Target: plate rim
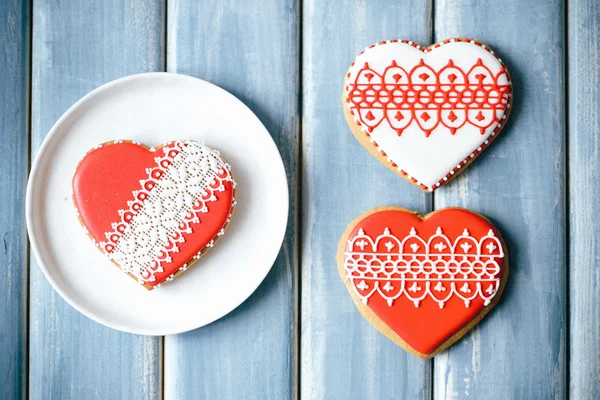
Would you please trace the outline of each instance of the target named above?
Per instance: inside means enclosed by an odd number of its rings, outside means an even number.
[[[208,81],[188,75],[169,72],[146,72],[126,76],[104,83],[83,96],[67,109],[53,125],[46,135],[35,156],[28,174],[25,204],[25,212],[27,233],[31,249],[44,276],[54,289],[66,303],[86,317],[104,326],[126,333],[151,336],[162,336],[183,333],[204,327],[228,315],[252,296],[268,275],[281,251],[284,242],[289,221],[289,187],[286,168],[276,143],[269,131],[255,113],[243,102],[237,97],[225,89]],[[47,267],[39,249],[37,237],[34,233],[36,223],[33,219],[33,210],[34,206],[33,197],[34,186],[40,163],[57,133],[65,122],[84,104],[90,100],[117,86],[131,81],[158,78],[168,76],[175,79],[198,81],[222,91],[232,99],[250,112],[251,116],[257,120],[265,131],[274,149],[278,155],[277,159],[283,173],[283,178],[285,218],[285,224],[283,224],[277,251],[270,262],[270,267],[265,269],[255,286],[249,290],[247,296],[243,296],[223,313],[219,313],[215,316],[200,324],[191,324],[178,329],[159,329],[136,328],[126,324],[111,321],[75,301],[56,281]]]

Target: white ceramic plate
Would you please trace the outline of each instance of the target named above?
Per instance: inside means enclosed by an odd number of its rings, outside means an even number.
[[[54,125],[44,142],[33,165],[27,189],[26,212],[28,230],[33,251],[45,275],[56,291],[73,307],[93,320],[115,329],[138,334],[160,335],[184,332],[203,326],[227,314],[249,297],[267,275],[280,249],[286,228],[288,212],[288,189],[284,167],[279,153],[269,133],[252,111],[230,93],[210,83],[187,76],[165,73],[149,73],[126,77],[101,86],[77,102]],[[84,233],[75,214],[70,194],[72,175],[78,162],[85,152],[97,144],[116,139],[130,139],[149,145],[157,145],[173,139],[194,139],[219,150],[231,165],[237,184],[237,204],[235,214],[225,236],[194,266],[171,282],[150,293],[113,265],[92,243]]]

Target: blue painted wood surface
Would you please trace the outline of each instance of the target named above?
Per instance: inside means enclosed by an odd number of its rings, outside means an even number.
[[[151,1],[139,1],[126,5],[122,2],[96,0],[83,2],[35,0],[33,11],[32,152],[33,157],[51,127],[64,111],[82,96],[103,83],[126,75],[147,71],[159,71],[164,69],[164,4]],[[31,399],[158,399],[160,395],[160,338],[136,336],[115,331],[91,321],[66,304],[47,282],[32,255],[31,260],[30,307],[30,356],[29,391]]]
[[[600,105],[600,4],[596,0],[571,0],[568,6],[568,88],[569,120],[568,129],[569,151],[568,155],[570,227],[569,267],[570,347],[570,397],[574,399],[597,399],[600,392],[600,264],[600,221],[598,217],[600,209]]]
[[[0,155],[0,171],[5,171],[0,182],[0,399],[17,399],[24,398],[26,394],[27,352],[27,243],[24,221],[25,186],[28,167],[28,143],[29,93],[28,88],[30,67],[29,62],[29,6],[17,0],[0,2]]]
[[[496,399],[599,398],[600,318],[598,271],[600,225],[594,216],[599,206],[599,67],[600,8],[595,0],[550,1],[514,0],[501,2],[469,0],[402,1],[316,0],[195,2],[191,0],[138,0],[126,3],[103,0],[81,2],[40,0],[33,1],[32,56],[28,57],[30,17],[27,2],[0,1],[0,167],[12,171],[0,183],[0,398],[65,399],[150,398],[257,398],[352,399],[375,398]],[[71,309],[49,286],[32,256],[28,282],[23,206],[29,143],[33,157],[52,124],[78,98],[103,83],[128,74],[166,69],[213,81],[242,99],[262,120],[276,140],[286,165],[290,186],[291,212],[287,236],[276,265],[256,293],[231,315],[195,332],[161,339],[122,334],[96,324]],[[369,155],[353,138],[343,116],[340,101],[344,73],[357,53],[375,41],[396,37],[428,43],[451,36],[472,36],[492,45],[512,72],[515,94],[514,112],[502,135],[466,172],[431,197],[399,178]],[[399,205],[423,212],[449,205],[465,206],[491,217],[506,237],[512,269],[502,302],[471,333],[431,361],[422,361],[404,352],[370,326],[357,312],[337,274],[334,257],[337,241],[347,223],[365,210],[380,205]],[[27,138],[28,100],[31,95],[31,134]]]
[[[301,275],[301,397],[308,399],[426,399],[431,395],[431,361],[425,361],[407,353],[372,327],[359,313],[338,274],[335,256],[339,239],[348,224],[356,217],[371,208],[384,205],[398,205],[424,213],[430,211],[430,196],[399,177],[376,160],[355,139],[345,121],[341,100],[344,76],[356,56],[366,47],[378,41],[394,38],[409,38],[426,44],[431,41],[431,7],[426,2],[396,1],[373,3],[358,1],[313,1],[304,1],[302,77],[303,81],[303,182]]]
[[[435,208],[447,206],[463,206],[488,216],[503,234],[507,245],[510,265],[510,274],[501,302],[479,325],[447,351],[435,358],[435,398],[536,399],[564,398],[566,394],[567,349],[566,278],[565,132],[564,23],[562,2],[544,2],[524,0],[510,2],[445,0],[436,3],[434,16],[436,40],[457,36],[475,37],[490,45],[507,65],[513,82],[514,94],[513,110],[505,129],[485,153],[453,182],[435,193]]]
[[[169,2],[168,15],[167,70],[199,77],[222,87],[241,99],[262,121],[275,140],[285,164],[290,192],[290,213],[287,232],[281,251],[270,273],[254,294],[234,312],[209,326],[185,334],[165,337],[165,399],[233,399],[248,398],[281,400],[295,398],[296,331],[295,288],[298,260],[296,225],[297,216],[299,140],[298,121],[299,67],[298,62],[299,6],[296,0],[209,2],[183,1]]]

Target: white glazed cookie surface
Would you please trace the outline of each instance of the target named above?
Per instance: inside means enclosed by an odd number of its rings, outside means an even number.
[[[357,57],[346,79],[345,97],[346,103],[360,127],[387,157],[389,162],[404,172],[418,184],[432,190],[448,179],[448,175],[464,161],[472,158],[484,148],[503,125],[510,102],[510,82],[502,63],[487,46],[470,41],[451,41],[440,43],[438,47],[424,50],[411,42],[388,41],[371,47]]]

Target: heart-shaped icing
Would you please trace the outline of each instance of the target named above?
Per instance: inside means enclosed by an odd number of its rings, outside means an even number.
[[[148,148],[137,143],[128,141],[115,141],[96,146],[86,154],[78,164],[72,181],[75,210],[86,232],[96,246],[114,263],[148,289],[152,289],[186,269],[211,247],[224,234],[235,205],[235,185],[230,172],[230,167],[221,157],[219,152],[199,143],[191,141],[170,142],[156,148]]]
[[[427,191],[433,191],[454,177],[481,153],[502,128],[509,114],[512,90],[509,75],[503,63],[487,45],[470,39],[450,39],[428,47],[422,47],[414,42],[393,40],[381,42],[369,47],[355,59],[346,77],[343,99],[347,121],[357,139],[390,169]]]
[[[417,213],[397,207],[381,207],[370,211],[357,218],[347,229],[341,238],[337,258],[340,274],[361,313],[379,330],[398,344],[421,357],[428,358],[455,342],[486,314],[498,301],[508,274],[508,264],[505,247],[496,228],[482,216],[460,208],[449,208],[434,212],[423,217]]]

